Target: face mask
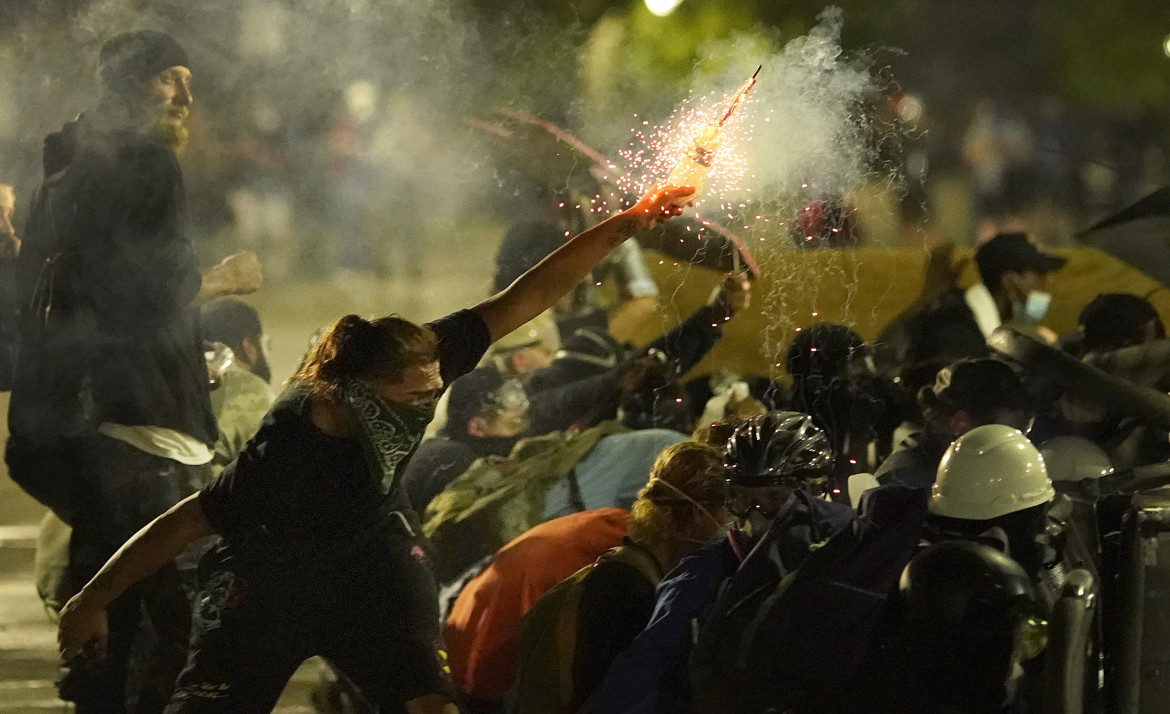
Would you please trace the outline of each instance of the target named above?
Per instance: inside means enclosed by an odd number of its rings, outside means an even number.
[[[389,493],[395,486],[400,465],[413,454],[421,440],[427,426],[434,416],[437,402],[433,400],[416,405],[394,403],[383,398],[361,380],[351,379],[344,383],[341,390],[343,400],[351,409],[358,423],[361,442],[372,471],[379,476],[383,490]]]
[[[1044,317],[1050,305],[1052,298],[1050,293],[1037,290],[1030,290],[1023,304],[1013,301],[1013,319],[1022,324],[1036,324]]]

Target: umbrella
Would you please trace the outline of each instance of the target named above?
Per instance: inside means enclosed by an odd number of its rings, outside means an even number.
[[[1114,256],[1164,285],[1170,286],[1170,186],[1162,187],[1131,205],[1103,219],[1078,235],[1078,239],[1083,243]]]
[[[506,109],[496,109],[494,120],[469,119],[468,123],[481,131],[510,165],[524,174],[548,186],[572,189],[578,195],[591,195],[605,191],[618,192],[616,180],[624,169],[559,126],[529,114]],[[745,271],[752,276],[759,276],[759,268],[740,237],[728,229],[714,222],[684,216],[669,222],[660,228],[640,234],[637,238],[641,246],[663,253],[674,260],[725,272]],[[582,210],[589,223],[599,216]]]

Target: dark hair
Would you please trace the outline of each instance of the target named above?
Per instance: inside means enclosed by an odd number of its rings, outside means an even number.
[[[200,314],[203,338],[208,341],[223,343],[236,350],[245,338],[255,338],[263,333],[258,313],[252,306],[234,297],[220,297],[203,305]]]
[[[802,331],[795,336],[787,352],[786,367],[788,373],[794,377],[805,377],[817,375],[828,379],[842,375],[847,368],[851,355],[864,347],[864,342],[856,332],[847,326],[833,323],[819,323]]]
[[[1158,333],[1164,335],[1165,330],[1157,311],[1149,301],[1138,296],[1125,293],[1106,293],[1097,295],[1080,313],[1078,321],[1084,335],[1083,347],[1087,351],[1109,351],[1122,348],[1137,343],[1145,327],[1152,321],[1157,322]]]
[[[404,371],[410,367],[424,365],[437,360],[436,337],[431,330],[396,316],[391,316],[370,320],[351,314],[342,317],[330,326],[312,348],[293,379],[310,384],[314,394],[332,399],[336,398],[336,390],[342,380],[348,377],[401,379]]]
[[[506,400],[509,395],[513,395],[512,403],[527,403],[522,398],[523,388],[518,380],[510,377],[493,366],[486,366],[475,369],[452,382],[448,395],[446,433],[456,439],[468,438],[467,425],[472,418],[493,416],[508,408],[501,401],[502,395]]]
[[[962,409],[979,423],[994,423],[1001,410],[1035,411],[1023,383],[1007,363],[990,358],[960,360],[939,370],[934,385],[921,387],[917,396],[919,406],[928,421],[943,418]]]

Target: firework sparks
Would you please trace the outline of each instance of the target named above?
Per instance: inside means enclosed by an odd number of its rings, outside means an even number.
[[[693,199],[696,206],[717,203],[722,207],[727,203],[725,197],[738,190],[747,172],[746,144],[750,142],[753,125],[747,113],[739,110],[751,102],[749,94],[760,68],[734,94],[690,96],[679,105],[664,124],[652,126],[645,120],[631,129],[632,137],[627,149],[620,152],[630,171],[618,182],[627,194],[640,195],[653,187],[663,185],[689,185],[697,188]]]

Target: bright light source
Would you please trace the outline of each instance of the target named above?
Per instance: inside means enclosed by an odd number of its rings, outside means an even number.
[[[1164,41],[1163,49],[1165,54],[1170,58],[1170,35],[1168,35]]]
[[[650,12],[658,16],[664,16],[668,15],[676,9],[681,4],[682,0],[645,0],[645,3]]]
[[[911,94],[904,94],[896,101],[895,108],[902,120],[911,123],[917,122],[922,117],[923,109],[923,104],[919,98]]]

